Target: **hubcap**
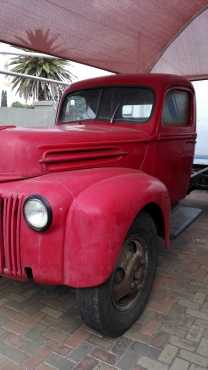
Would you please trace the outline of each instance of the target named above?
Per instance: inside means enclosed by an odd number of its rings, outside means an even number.
[[[113,303],[118,309],[123,311],[127,309],[134,304],[138,297],[141,293],[146,280],[147,275],[148,263],[148,255],[146,246],[144,242],[139,240],[134,237],[127,239],[125,243],[116,269],[114,275],[113,279],[112,292],[112,297]]]

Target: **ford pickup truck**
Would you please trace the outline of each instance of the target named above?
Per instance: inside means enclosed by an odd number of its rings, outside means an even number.
[[[170,216],[172,207],[185,197],[189,189],[196,136],[195,115],[195,94],[191,83],[182,77],[158,74],[140,75],[116,75],[88,80],[72,84],[64,93],[58,108],[55,129],[29,129],[10,126],[0,126],[1,145],[0,150],[0,275],[19,280],[33,279],[37,283],[69,286],[76,289],[81,315],[86,324],[104,335],[115,337],[121,335],[143,312],[151,291],[157,267],[158,246],[162,243],[165,249],[170,246]]]

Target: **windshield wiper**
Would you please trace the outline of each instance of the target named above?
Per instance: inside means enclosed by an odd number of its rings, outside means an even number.
[[[117,113],[121,105],[122,104],[118,104],[115,109],[111,117],[110,122],[111,123],[113,123],[115,119]]]

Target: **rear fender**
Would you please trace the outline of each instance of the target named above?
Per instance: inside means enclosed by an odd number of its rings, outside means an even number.
[[[80,193],[73,201],[67,217],[64,251],[64,280],[65,284],[73,287],[86,287],[99,285],[109,278],[114,268],[119,253],[128,231],[134,220],[142,209],[151,204],[155,204],[161,211],[164,223],[164,231],[163,236],[168,246],[169,242],[169,226],[170,204],[168,193],[166,187],[158,180],[142,172],[129,170],[129,172],[102,180],[93,184]]]

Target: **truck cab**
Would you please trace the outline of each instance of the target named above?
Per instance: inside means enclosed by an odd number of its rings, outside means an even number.
[[[57,126],[65,124],[67,128],[72,129],[72,124],[77,124],[86,127],[97,136],[99,143],[101,136],[106,144],[115,143],[119,149],[123,149],[123,153],[115,159],[113,165],[138,169],[158,178],[167,186],[171,202],[175,203],[186,195],[191,175],[196,135],[194,90],[190,82],[180,77],[167,75],[152,75],[113,76],[85,81],[74,85],[66,91],[60,106],[57,118]],[[109,165],[107,157],[105,165]]]
[[[159,244],[163,241],[164,246],[169,247],[169,221],[171,208],[185,196],[189,188],[196,136],[195,117],[195,96],[191,83],[184,78],[170,75],[153,74],[149,75],[117,75],[83,81],[72,85],[64,93],[58,108],[55,127],[51,129],[23,129],[6,126],[0,126],[1,143],[0,156],[0,274],[20,280],[33,279],[38,283],[59,284],[76,288],[81,314],[86,323],[103,334],[114,337],[122,334],[143,312],[151,291],[156,271]]]

